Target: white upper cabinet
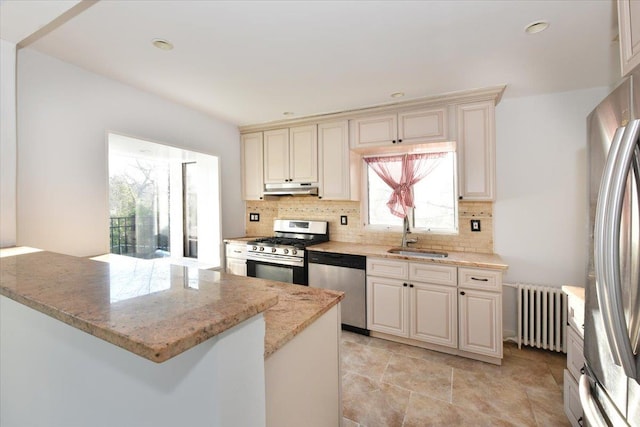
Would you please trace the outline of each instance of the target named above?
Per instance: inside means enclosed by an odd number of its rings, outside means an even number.
[[[359,157],[349,151],[348,126],[348,121],[344,120],[335,122],[318,124],[318,129],[319,193],[319,197],[326,200],[359,200],[358,181],[360,164]]]
[[[640,2],[633,0],[617,0],[619,29],[620,49],[621,67],[622,75],[625,76],[631,72],[640,62]]]
[[[241,155],[243,175],[243,200],[261,200],[263,197],[263,132],[256,132],[255,133],[245,134],[241,136]]]
[[[305,182],[318,182],[317,131],[317,125],[312,125],[283,129],[264,131],[264,183]]]
[[[431,108],[398,113],[376,115],[351,120],[352,135],[351,140],[351,148],[356,149],[362,149],[393,144],[409,144],[448,141],[448,130],[447,107]]]
[[[495,196],[495,112],[494,101],[483,101],[457,105],[457,137],[456,141],[457,147],[459,186],[459,196],[465,200],[493,200]]]

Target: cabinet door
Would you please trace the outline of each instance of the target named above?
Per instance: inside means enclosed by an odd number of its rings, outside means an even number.
[[[289,179],[289,129],[278,129],[264,132],[264,183],[282,183]]]
[[[411,144],[416,143],[445,141],[449,140],[448,130],[447,109],[445,108],[426,109],[408,112],[400,113],[398,117],[399,126],[398,131],[398,142]]]
[[[625,76],[631,72],[640,62],[640,2],[629,0],[617,0],[619,27],[620,49],[621,67],[622,75]]]
[[[289,153],[289,178],[294,182],[318,182],[318,156],[317,129],[317,125],[311,125],[292,128],[289,130],[290,134]]]
[[[584,347],[583,340],[573,328],[568,326],[566,329],[567,331],[567,368],[577,382],[581,374],[581,369],[583,368],[585,360],[583,350]]]
[[[407,316],[407,291],[406,283],[400,280],[391,279],[372,276],[367,276],[367,328],[371,330],[404,337],[408,337]]]
[[[459,186],[459,195],[465,200],[493,200],[495,184],[495,143],[494,104],[492,100],[467,104],[457,106],[457,143]]]
[[[226,272],[229,274],[239,275],[242,276],[246,276],[247,274],[246,260],[242,259],[231,258],[227,258],[226,263]]]
[[[243,200],[261,200],[263,197],[263,135],[261,131],[256,133],[247,134],[241,135],[241,150],[242,168],[243,190]]]
[[[578,383],[565,368],[564,373],[563,389],[564,387],[564,411],[572,426],[577,427],[583,426],[583,413],[582,406],[580,401]]]
[[[409,287],[410,338],[444,346],[456,348],[458,343],[457,330],[457,289],[452,287],[439,285],[418,283],[412,282],[413,287]]]
[[[352,191],[350,168],[350,154],[348,136],[348,121],[341,121],[339,122],[327,123],[318,125],[319,167],[320,188],[319,193],[320,197],[327,200],[357,200],[357,194],[353,194]]]
[[[352,148],[364,148],[378,146],[389,145],[397,141],[397,114],[392,114],[379,115],[352,120],[350,124],[352,133],[352,140],[351,144]]]
[[[489,356],[501,358],[503,353],[502,342],[502,305],[501,294],[465,289],[459,289],[458,302],[459,324],[459,349],[466,351]]]

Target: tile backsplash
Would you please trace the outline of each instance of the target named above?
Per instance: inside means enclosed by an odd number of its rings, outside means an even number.
[[[402,233],[389,231],[372,231],[365,228],[361,219],[361,203],[350,201],[328,201],[310,197],[283,197],[273,201],[246,201],[246,236],[273,236],[273,219],[284,219],[324,220],[329,222],[329,235],[331,240],[335,241],[365,244],[400,245]],[[418,242],[411,247],[448,251],[493,253],[493,227],[492,202],[481,202],[459,201],[459,231],[458,235],[440,234],[428,234],[412,233],[411,238],[418,237]],[[471,232],[471,219],[481,220],[481,232]],[[260,222],[249,222],[249,213],[260,213]],[[348,225],[340,225],[340,217],[347,215]]]

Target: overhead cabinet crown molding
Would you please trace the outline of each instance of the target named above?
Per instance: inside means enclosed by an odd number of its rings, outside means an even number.
[[[502,96],[505,86],[448,94],[388,105],[262,125],[241,126],[243,151],[244,200],[262,200],[264,184],[318,182],[319,197],[328,200],[359,200],[359,185],[362,154],[372,150],[403,146],[418,144],[435,144],[455,141],[457,149],[459,195],[461,199],[492,201],[495,195],[495,106]]]

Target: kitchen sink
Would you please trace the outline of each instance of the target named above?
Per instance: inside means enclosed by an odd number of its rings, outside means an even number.
[[[387,250],[388,253],[409,256],[420,257],[439,258],[443,258],[448,257],[448,253],[430,250],[426,250],[409,248],[403,248],[400,247]]]

